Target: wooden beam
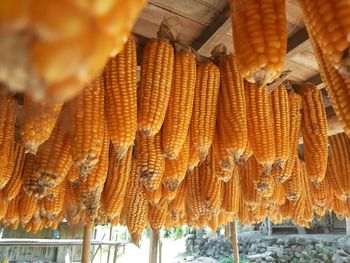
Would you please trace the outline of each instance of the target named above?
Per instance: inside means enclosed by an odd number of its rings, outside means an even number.
[[[86,224],[84,228],[83,242],[82,257],[82,263],[89,263],[90,259],[90,254],[91,240],[92,228],[93,224],[90,222]]]
[[[219,35],[227,33],[229,28],[231,27],[230,12],[230,6],[231,5],[227,4],[224,9],[218,16],[202,33],[197,39],[192,42],[191,46],[196,50],[199,52],[203,50],[206,45],[211,42]]]
[[[301,29],[288,38],[287,46],[287,50],[286,59],[288,59],[292,57],[300,52],[310,45],[310,42],[307,30],[305,29],[307,28],[303,28]]]
[[[151,228],[150,231],[150,237],[149,254],[149,263],[157,263],[158,244],[159,240],[159,230],[155,230]]]
[[[230,223],[231,234],[231,238],[233,247],[233,253],[234,263],[239,262],[239,249],[238,245],[237,230],[237,222],[236,220]]]

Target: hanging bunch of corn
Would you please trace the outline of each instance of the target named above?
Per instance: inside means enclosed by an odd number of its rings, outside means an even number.
[[[216,125],[217,105],[220,82],[220,73],[219,68],[210,62],[197,64],[197,76],[196,80],[194,100],[192,116],[190,127],[191,139],[199,155],[201,161],[203,161],[208,153],[213,140]]]
[[[304,143],[304,154],[306,171],[309,178],[313,183],[317,184],[323,180],[325,176],[327,166],[328,148],[328,142],[327,135],[328,129],[327,118],[323,102],[321,93],[315,86],[306,84],[302,86],[302,105],[303,109],[302,120],[302,131]]]
[[[288,94],[286,89],[283,85],[279,85],[278,87],[271,92],[270,101],[271,102],[270,107],[271,108],[274,127],[275,145],[275,163],[279,169],[284,170],[285,164],[289,157],[291,152],[290,143],[290,117],[288,99]]]
[[[137,97],[138,105],[137,121],[139,130],[146,136],[153,136],[159,132],[162,126],[166,113],[171,92],[171,86],[173,76],[174,56],[174,50],[169,41],[168,36],[161,36],[157,39],[150,39],[144,48],[141,69],[141,75],[140,84]],[[160,28],[159,33],[166,26],[164,22]]]
[[[240,182],[239,178],[235,176],[235,177],[231,178],[229,181],[224,183],[223,192],[224,190],[223,201],[223,206],[225,211],[234,215],[238,213],[240,199],[241,191],[240,186]]]
[[[3,42],[2,49],[6,55],[2,59],[0,66],[2,73],[1,82],[6,84],[12,91],[28,91],[37,99],[47,99],[55,101],[66,101],[80,92],[86,84],[96,77],[104,66],[109,56],[117,53],[121,50],[138,15],[147,1],[142,0],[122,2],[115,0],[104,2],[76,1],[72,2],[68,1],[52,2],[39,0],[32,3],[25,1],[20,1],[1,3],[0,30]]]
[[[56,197],[51,200],[46,197],[43,201],[44,211],[45,209],[45,215],[50,221],[54,221],[62,210],[63,209],[66,191],[66,180],[59,185],[55,188],[58,188],[58,193]]]
[[[317,42],[313,35],[311,35],[310,38],[313,47],[320,71],[322,79],[325,83],[325,87],[326,89],[332,105],[338,119],[348,137],[350,138],[350,79],[341,75],[336,69],[329,61],[326,57],[321,50],[320,46]]]
[[[24,224],[28,223],[36,209],[37,209],[38,200],[32,196],[30,196],[24,193],[22,193],[21,196],[19,203],[19,208],[18,206],[19,212],[19,216],[22,223],[23,224]]]
[[[26,152],[36,154],[39,146],[49,139],[51,133],[54,128],[56,123],[62,107],[62,103],[54,104],[43,102],[39,102],[33,101],[28,95],[24,97],[24,103],[22,111],[22,122],[20,128],[20,132],[22,140],[25,144]]]
[[[323,181],[321,181],[317,187],[314,184],[310,184],[310,193],[313,199],[314,208],[313,206],[313,208],[316,214],[322,217],[325,213],[326,212],[326,208],[330,206],[328,204],[331,199],[332,193],[330,187],[330,183],[326,177]]]
[[[241,190],[242,196],[241,201],[242,199],[244,203],[246,203],[250,210],[255,210],[258,206],[260,202],[261,197],[255,187],[256,175],[258,174],[250,172],[250,168],[251,164],[249,164],[255,160],[251,159],[255,157],[251,157],[247,162],[247,163],[242,166],[239,167],[240,181]]]
[[[278,77],[282,70],[284,63],[287,45],[286,16],[285,0],[273,0],[268,2],[261,0],[231,0],[231,13],[233,37],[235,50],[237,57],[239,70],[245,79],[252,83],[256,83],[259,86],[271,82]]]
[[[324,1],[314,2],[305,0],[299,1],[306,27],[310,35],[314,37],[324,54],[326,59],[331,62],[332,66],[336,68],[344,77],[348,77],[350,73],[349,68],[350,63],[349,58],[349,52],[350,42],[348,38],[350,31],[350,25],[347,18],[350,13],[350,4],[345,1]]]
[[[302,189],[303,176],[305,176],[300,162],[301,162],[297,156],[294,160],[295,165],[294,166],[292,172],[290,176],[283,184],[286,196],[288,200],[292,201],[296,201],[300,196],[304,189]]]
[[[248,139],[246,113],[246,106],[244,90],[244,84],[243,79],[238,70],[236,56],[231,54],[229,55],[223,54],[218,57],[220,73],[220,89],[218,107],[218,120],[217,120],[219,129],[220,137],[224,141],[226,149],[233,155],[236,160],[239,160],[245,149]]]
[[[68,222],[70,224],[74,224],[76,219],[77,222],[78,217],[80,221],[80,215],[79,213],[82,208],[80,203],[79,192],[76,186],[75,188],[72,183],[70,183],[67,179],[65,190],[65,198],[64,202],[63,213],[65,218]]]
[[[139,131],[137,139],[137,153],[138,163],[140,171],[140,180],[146,188],[147,190],[151,192],[155,190],[160,186],[164,172],[165,168],[165,162],[162,151],[161,142],[161,133],[156,134],[155,136],[148,137]]]
[[[148,203],[144,191],[142,184],[139,180],[138,166],[137,161],[133,161],[130,177],[127,186],[126,197],[127,195],[126,201],[124,205],[126,213],[126,224],[131,235],[133,242],[137,245],[139,245],[140,240],[142,232],[148,225]]]
[[[204,214],[205,207],[204,206],[203,200],[201,194],[203,190],[201,186],[202,180],[200,172],[198,167],[195,167],[191,172],[187,173],[186,178],[186,201],[185,201],[189,206],[188,208],[190,212],[190,214],[193,214],[193,218],[197,218],[202,215]]]
[[[344,133],[340,133],[329,137],[330,147],[330,153],[328,157],[327,170],[326,176],[329,180],[330,184],[335,195],[339,198],[344,200],[350,197],[350,181],[348,175],[350,172],[350,140]]]
[[[245,91],[247,110],[248,138],[255,157],[257,161],[265,167],[266,173],[269,173],[275,160],[275,140],[273,123],[271,113],[267,87],[265,86],[258,88],[255,84],[251,84],[245,81]]]
[[[171,96],[165,117],[162,132],[162,139],[163,151],[166,157],[170,159],[176,159],[179,155],[182,148],[185,143],[192,115],[196,78],[196,63],[195,56],[189,51],[184,49],[175,54],[175,58],[171,91]]]
[[[107,178],[105,182],[101,201],[108,220],[111,220],[119,217],[125,200],[126,189],[130,174],[132,161],[132,148],[129,148],[125,156],[121,159],[119,163],[115,163],[116,148],[110,147],[108,170]]]
[[[33,172],[26,177],[24,181],[24,189],[27,194],[35,196],[37,198],[43,197],[48,189],[52,189],[61,183],[66,176],[72,164],[71,149],[72,142],[71,134],[65,132],[62,121],[58,121],[48,140],[39,148],[34,161]],[[51,161],[55,159],[55,162]]]
[[[173,160],[165,159],[165,170],[162,182],[167,189],[171,191],[175,191],[179,185],[184,179],[186,175],[188,162],[189,158],[189,150],[190,145],[189,136],[187,136],[186,139],[185,143],[184,143],[180,152],[177,158]]]
[[[134,37],[131,35],[125,45],[123,50],[115,57],[111,58],[105,68],[104,74],[106,86],[105,107],[109,135],[113,144],[116,148],[116,159],[119,160],[127,153],[128,148],[133,145],[137,128],[137,77],[136,73],[137,69],[136,46]]]
[[[166,199],[162,198],[161,199],[158,205],[155,206],[150,204],[149,206],[148,213],[148,217],[149,223],[152,229],[157,230],[158,230],[164,226],[166,219],[167,213],[167,209],[168,203]]]
[[[104,105],[104,81],[102,77],[98,77],[94,82],[87,86],[79,96],[74,101],[76,106],[75,121],[75,138],[73,152],[74,165],[79,167],[81,176],[86,178],[93,169],[98,160],[102,150],[105,124]]]
[[[187,187],[186,184],[187,180],[183,180],[185,181],[182,181],[177,190],[175,198],[169,203],[168,209],[170,213],[171,213],[175,220],[176,221],[178,221],[181,214],[182,213],[183,213],[185,207],[185,203]]]

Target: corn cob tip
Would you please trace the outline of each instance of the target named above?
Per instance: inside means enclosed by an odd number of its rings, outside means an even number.
[[[137,233],[131,233],[132,242],[139,248],[140,248],[141,234]]]
[[[142,129],[141,130],[143,135],[147,137],[150,137],[155,135],[151,128],[144,128]]]
[[[256,86],[257,84],[257,88],[261,88],[262,87],[268,83],[268,81],[272,79],[272,77],[271,73],[269,73],[263,70],[262,70],[255,72],[253,78],[255,81]]]
[[[180,183],[178,180],[173,179],[171,180],[166,180],[168,181],[164,184],[169,191],[174,192],[178,187]]]
[[[36,155],[38,149],[38,145],[29,144],[25,144],[25,154],[29,154]]]
[[[117,165],[121,159],[125,156],[128,150],[129,146],[125,145],[115,145],[115,150],[116,152],[115,159]]]

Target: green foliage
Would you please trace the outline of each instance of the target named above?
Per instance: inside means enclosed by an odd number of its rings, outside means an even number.
[[[230,258],[226,258],[219,261],[221,262],[218,263],[235,263],[233,259],[233,257],[228,257]],[[240,263],[248,263],[249,261],[247,257],[245,256],[241,256],[240,254]]]
[[[183,228],[175,227],[174,228],[168,229],[164,229],[163,232],[163,238],[171,238],[175,240],[179,239],[183,237],[184,233],[182,229]]]

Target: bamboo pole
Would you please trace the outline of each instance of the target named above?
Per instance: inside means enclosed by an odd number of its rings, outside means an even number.
[[[230,229],[231,231],[231,236],[233,248],[233,253],[234,263],[239,263],[239,250],[238,246],[237,231],[237,221],[235,220],[230,223],[231,225]]]
[[[82,257],[82,263],[89,263],[90,257],[91,236],[92,232],[92,228],[93,224],[90,222],[86,224],[84,228],[83,244]]]
[[[151,229],[150,236],[149,256],[149,263],[157,263],[157,252],[158,248],[159,234],[159,230],[157,230]]]

